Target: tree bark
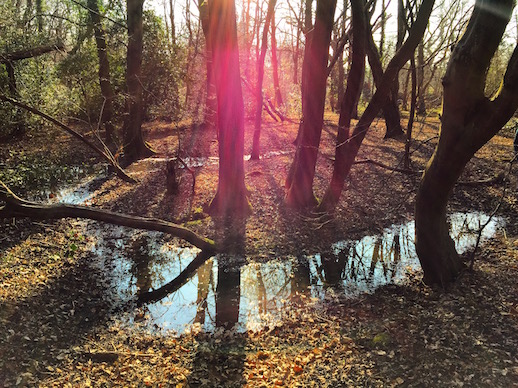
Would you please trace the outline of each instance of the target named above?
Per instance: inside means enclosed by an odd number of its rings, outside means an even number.
[[[415,217],[416,227],[416,250],[424,272],[424,281],[428,284],[437,284],[444,286],[454,281],[463,268],[463,264],[456,251],[454,243],[450,236],[446,217],[447,203],[456,182],[467,163],[477,151],[499,131],[512,116],[518,107],[518,46],[514,51],[506,70],[501,88],[497,95],[490,99],[484,95],[487,70],[500,42],[511,15],[514,4],[513,0],[481,0],[476,3],[465,33],[456,45],[449,62],[443,81],[444,90],[442,119],[439,142],[425,171],[417,192]]]
[[[211,212],[214,214],[234,216],[250,210],[244,180],[244,108],[239,67],[239,59],[235,7],[234,0],[214,0],[210,5],[210,35],[213,49],[212,53],[218,106],[219,160],[219,176],[217,192],[211,204]]]
[[[113,110],[113,103],[114,95],[111,83],[111,77],[104,29],[102,27],[98,4],[96,0],[88,0],[87,4],[94,33],[96,44],[99,63],[99,71],[98,71],[101,93],[104,99],[104,103],[101,118],[101,123],[105,129],[105,141],[109,149],[113,152],[115,151],[114,139],[115,129],[112,122]]]
[[[299,208],[314,206],[317,202],[312,187],[322,129],[325,103],[327,72],[327,64],[329,53],[329,49],[336,5],[336,0],[322,0],[317,3],[315,26],[311,34],[309,46],[306,46],[305,65],[307,69],[304,82],[303,99],[303,117],[298,136],[297,148],[290,175],[288,179],[288,190],[285,201],[288,206]],[[311,70],[311,76],[308,75]]]
[[[142,55],[143,45],[143,6],[144,0],[127,0],[127,15],[128,35],[127,58],[126,83],[128,95],[126,104],[127,106],[127,117],[124,124],[123,135],[123,144],[125,164],[130,164],[138,159],[150,156],[154,154],[144,140],[142,132],[143,110],[143,90],[141,80]]]
[[[426,114],[425,94],[424,71],[424,65],[425,67],[424,58],[424,45],[422,41],[418,46],[417,55],[417,114],[421,116],[425,116]]]
[[[267,12],[263,29],[260,55],[257,64],[257,79],[255,92],[256,98],[256,103],[253,140],[251,156],[251,159],[256,160],[260,159],[260,139],[262,119],[263,103],[263,93],[262,89],[264,76],[264,64],[266,55],[268,40],[268,30],[273,16],[276,0],[269,0]]]
[[[415,114],[417,90],[417,80],[415,59],[411,57],[411,64],[410,69],[412,85],[411,86],[411,103],[407,128],[407,134],[405,146],[404,163],[405,168],[410,169],[410,149],[412,137],[412,133],[413,125]]]

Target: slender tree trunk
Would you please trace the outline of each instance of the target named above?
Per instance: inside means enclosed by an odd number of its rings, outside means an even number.
[[[501,40],[506,27],[510,19],[514,5],[513,0],[481,0],[476,4],[465,32],[452,53],[443,81],[444,90],[442,119],[439,142],[426,169],[417,192],[415,217],[416,227],[416,250],[424,272],[424,281],[428,284],[438,284],[444,286],[454,281],[462,269],[463,264],[456,251],[454,243],[450,236],[446,217],[447,203],[456,182],[465,166],[475,153],[499,131],[512,116],[518,107],[518,46],[514,51],[508,64],[501,88],[496,96],[490,100],[484,94],[487,70]]]
[[[141,74],[143,41],[143,6],[144,0],[127,0],[127,13],[128,35],[126,82],[128,95],[127,100],[127,110],[128,114],[124,126],[123,134],[124,146],[124,154],[125,164],[129,164],[141,158],[150,156],[154,153],[144,141],[142,132],[143,110],[143,92],[140,78]]]
[[[112,122],[113,110],[113,103],[114,95],[111,84],[111,77],[104,29],[102,27],[99,9],[97,0],[88,0],[87,4],[94,33],[97,49],[99,64],[99,71],[98,71],[101,93],[104,99],[104,103],[101,118],[101,123],[105,130],[105,142],[112,152],[114,151],[114,139],[115,129]]]
[[[278,73],[279,65],[278,54],[276,37],[276,33],[275,12],[272,13],[271,28],[271,47],[273,79],[274,89],[275,95],[274,102],[277,107],[283,105],[283,100],[280,87],[279,72]]]
[[[413,125],[415,114],[417,90],[417,80],[415,58],[412,56],[410,69],[412,85],[411,88],[411,103],[407,128],[407,136],[405,146],[404,167],[408,170],[410,167],[410,149],[412,137],[412,133]]]
[[[247,0],[246,4],[245,13],[245,24],[244,26],[245,32],[245,78],[250,81],[250,54],[251,48],[250,25],[250,6],[251,0]]]
[[[346,177],[346,173],[343,168],[346,162],[347,154],[347,146],[349,139],[349,131],[353,110],[361,88],[360,80],[365,69],[366,35],[367,30],[366,16],[364,11],[365,5],[365,0],[351,0],[352,21],[353,25],[352,62],[347,81],[347,86],[340,109],[334,165],[332,178],[329,186],[320,205],[320,210],[327,211],[334,209],[340,197]]]
[[[417,96],[418,100],[417,107],[417,114],[421,116],[426,116],[426,111],[424,82],[424,44],[425,43],[421,42],[418,47],[417,64]]]
[[[176,44],[176,29],[174,17],[174,7],[173,0],[169,0],[169,7],[170,11],[169,15],[171,30],[171,42],[173,49],[175,48]]]
[[[339,108],[341,107],[345,92],[345,73],[343,55],[343,49],[342,52],[338,57],[337,63],[338,69],[338,85],[337,89],[338,99],[337,104]],[[343,0],[343,9],[344,9],[340,27],[342,38],[343,36],[344,40],[347,33],[346,28],[346,24],[347,10],[348,0]],[[362,83],[359,88],[358,99],[361,92]]]
[[[199,11],[203,33],[205,38],[205,53],[206,75],[206,96],[204,120],[204,128],[215,128],[217,121],[217,104],[216,91],[214,82],[214,78],[212,58],[212,44],[210,34],[210,25],[209,8],[207,0],[199,3]]]
[[[36,0],[36,10],[37,28],[39,33],[42,33],[43,31],[43,3],[42,5],[43,0]]]
[[[306,47],[305,64],[302,66],[307,68],[307,74],[302,74],[307,77],[303,82],[304,86],[303,95],[303,117],[297,144],[297,148],[292,168],[291,174],[288,178],[289,185],[285,201],[287,205],[299,208],[316,205],[316,201],[312,187],[321,135],[325,103],[327,72],[327,64],[329,53],[329,49],[336,5],[336,0],[320,0],[317,4],[315,26],[311,35],[309,46]],[[311,76],[308,75],[311,70]]]
[[[261,48],[259,59],[257,63],[257,80],[255,93],[256,95],[256,103],[254,127],[253,144],[252,146],[251,159],[258,160],[260,156],[260,139],[262,119],[263,103],[263,94],[262,90],[264,74],[264,63],[266,55],[268,40],[268,30],[273,17],[276,0],[269,0],[268,4],[268,8],[263,29]]]
[[[211,213],[230,216],[249,211],[249,207],[244,179],[244,108],[239,67],[239,58],[235,6],[234,0],[213,0],[210,4],[210,37],[212,44],[212,52],[218,108],[219,158],[219,176],[217,192],[211,204]]]
[[[387,20],[386,13],[386,7],[385,0],[382,0],[382,5],[380,23],[380,33],[379,54],[381,63],[383,63],[383,56],[385,55],[384,48],[385,37],[386,21]]]

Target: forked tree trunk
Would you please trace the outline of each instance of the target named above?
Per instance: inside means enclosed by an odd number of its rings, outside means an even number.
[[[468,25],[462,38],[456,45],[449,62],[443,81],[444,94],[442,120],[439,142],[423,176],[417,193],[415,218],[416,226],[416,250],[424,272],[424,281],[428,284],[438,284],[444,286],[455,280],[463,266],[450,236],[446,216],[447,202],[455,184],[465,166],[475,153],[479,149],[495,135],[511,117],[518,107],[518,51],[516,47],[508,64],[501,89],[492,99],[485,97],[484,92],[487,70],[500,42],[511,15],[514,4],[513,0],[480,0],[476,4]]]
[[[335,160],[331,182],[325,194],[320,206],[320,210],[333,210],[340,197],[345,179],[343,167],[345,165],[347,156],[346,152],[349,139],[349,131],[354,107],[359,97],[359,92],[362,86],[360,82],[363,77],[362,74],[365,70],[366,34],[366,16],[364,11],[365,5],[365,0],[351,0],[353,38],[352,47],[352,64],[348,75],[346,90],[341,103],[336,145],[335,154]]]
[[[106,44],[105,33],[101,23],[101,19],[97,0],[88,0],[87,4],[94,33],[97,49],[99,64],[99,71],[98,71],[101,93],[104,99],[103,109],[101,115],[101,123],[105,130],[105,140],[106,144],[112,152],[115,151],[114,142],[114,136],[115,130],[112,122],[113,110],[113,103],[114,95],[111,84],[111,76]]]
[[[244,108],[240,76],[235,5],[234,0],[215,0],[209,3],[210,23],[210,33],[218,108],[219,160],[219,176],[217,192],[211,204],[211,213],[223,215],[234,215],[249,211],[249,206],[244,179]]]
[[[336,5],[336,0],[319,0],[317,5],[315,26],[312,31],[309,46],[306,46],[305,64],[302,66],[308,69],[303,76],[307,77],[303,81],[303,117],[297,143],[297,149],[288,181],[288,190],[285,201],[288,206],[299,208],[316,205],[316,201],[312,187],[315,171],[317,157],[323,124],[323,119],[325,103],[327,72],[327,64],[329,53],[329,49]]]
[[[373,121],[386,100],[389,94],[395,78],[401,68],[409,59],[423,36],[434,4],[434,0],[423,0],[418,13],[416,20],[411,29],[407,39],[400,49],[396,53],[389,63],[383,76],[369,104],[365,110],[345,144],[343,161],[339,165],[335,162],[340,170],[337,177],[344,181],[348,176],[363,141]],[[335,182],[333,187],[328,189],[328,192],[334,191],[333,196],[329,195],[327,200],[323,201],[319,210],[326,211],[334,210],[337,199],[341,193],[343,186],[343,181],[341,182]]]
[[[127,0],[127,13],[128,35],[127,58],[126,81],[128,95],[127,100],[127,110],[128,114],[124,124],[123,135],[125,164],[129,164],[141,158],[150,156],[154,153],[148,146],[144,140],[142,132],[143,110],[143,91],[141,81],[142,54],[143,44],[143,6],[144,0]]]
[[[260,159],[260,140],[262,120],[263,102],[263,93],[262,89],[264,76],[264,65],[268,42],[268,32],[270,24],[272,20],[276,0],[269,0],[268,4],[268,8],[263,29],[261,48],[259,59],[257,63],[257,80],[255,93],[256,97],[255,119],[254,124],[254,130],[251,159],[256,160]]]
[[[385,138],[393,138],[403,134],[403,131],[400,124],[400,114],[394,94],[395,83],[394,83],[388,96],[387,99],[382,108],[383,115],[385,119],[386,129]],[[367,34],[367,50],[368,58],[371,69],[374,82],[377,88],[379,87],[383,75],[383,71],[380,54],[377,49],[371,32],[371,28],[367,26],[368,31]]]

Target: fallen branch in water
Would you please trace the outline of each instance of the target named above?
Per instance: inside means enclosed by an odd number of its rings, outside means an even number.
[[[120,166],[115,159],[115,158],[107,148],[104,150],[87,140],[83,135],[57,120],[33,107],[27,105],[3,94],[0,94],[0,101],[8,102],[39,116],[49,121],[67,132],[84,143],[111,164],[114,168],[117,175],[118,176],[125,181],[131,183],[136,183],[136,180],[128,175]]]
[[[37,219],[83,218],[139,229],[157,231],[169,234],[178,237],[207,252],[213,252],[217,251],[216,244],[210,239],[200,236],[194,232],[180,225],[159,219],[120,214],[106,210],[98,209],[80,205],[56,204],[46,205],[24,200],[18,197],[0,180],[0,206],[2,202],[6,203],[0,207],[0,218],[22,217]]]

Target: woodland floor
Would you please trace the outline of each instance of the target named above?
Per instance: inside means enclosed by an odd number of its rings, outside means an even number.
[[[225,331],[185,334],[177,338],[121,325],[117,310],[105,297],[105,274],[90,265],[88,251],[77,221],[0,220],[0,386],[330,386],[436,386],[505,387],[518,386],[518,212],[517,171],[512,171],[503,182],[490,185],[457,185],[449,210],[493,212],[507,186],[498,214],[507,220],[505,231],[478,248],[473,271],[466,271],[448,291],[429,288],[420,282],[421,273],[416,273],[402,286],[389,285],[353,300],[337,296],[325,303],[306,304],[287,312],[282,325],[255,332],[237,333]],[[283,208],[284,182],[293,154],[297,124],[265,122],[262,134],[263,159],[244,163],[253,211],[246,221],[246,255],[259,261],[325,250],[334,242],[378,232],[393,224],[411,220],[419,174],[402,174],[367,163],[356,165],[333,218],[298,214]],[[183,223],[200,234],[214,238],[214,222],[204,212],[217,187],[217,162],[209,160],[195,169],[196,185],[192,196],[192,176],[182,168],[179,195],[166,195],[164,159],[131,165],[127,171],[140,180],[135,186],[111,177],[100,182],[90,203],[94,206],[135,215],[145,215]],[[0,145],[0,178],[23,197],[51,199],[58,188],[97,171],[98,160],[80,145],[54,130]],[[195,127],[153,122],[146,125],[146,137],[162,159],[173,156],[180,145],[182,159],[217,155],[216,134]],[[506,172],[512,155],[512,131],[504,130],[477,154],[460,180],[476,182]],[[383,140],[383,121],[374,124],[360,151],[359,160],[371,159],[401,169],[404,144],[401,140]],[[315,194],[322,197],[331,173],[336,115],[328,114],[316,173]],[[426,124],[416,123],[411,169],[422,170],[436,143],[439,122],[429,117]],[[253,124],[248,121],[245,153],[250,152]]]

